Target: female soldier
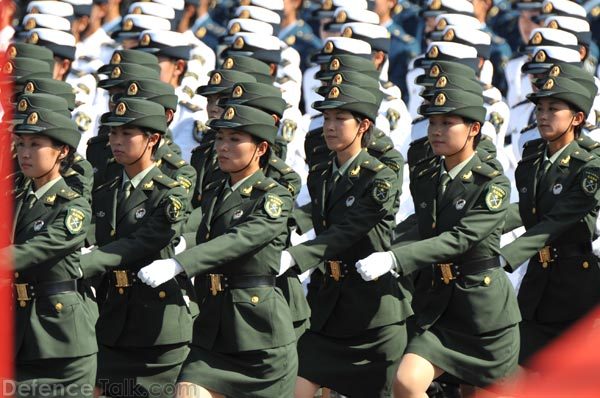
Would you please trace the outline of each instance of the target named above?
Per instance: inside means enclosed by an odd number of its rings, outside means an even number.
[[[74,122],[65,116],[53,111],[38,109],[27,116],[23,123],[15,127],[17,154],[20,168],[26,180],[15,196],[16,207],[11,244],[3,254],[3,259],[12,254],[15,268],[16,326],[16,381],[25,388],[52,387],[48,396],[63,396],[67,387],[76,396],[91,397],[96,373],[96,359],[97,347],[94,328],[97,317],[97,308],[90,290],[82,281],[78,255],[91,220],[91,210],[88,201],[68,187],[61,174],[70,167],[81,136]],[[37,391],[19,387],[18,391],[31,391]]]
[[[509,180],[491,166],[483,162],[474,150],[480,137],[480,129],[486,115],[482,96],[461,90],[440,89],[434,92],[433,101],[420,112],[429,118],[428,138],[438,161],[417,163],[411,183],[411,191],[415,205],[418,231],[407,232],[408,237],[418,235],[420,240],[399,246],[395,245],[390,252],[373,254],[357,263],[356,267],[364,280],[372,280],[393,270],[405,275],[420,269],[430,269],[431,280],[429,290],[420,297],[421,302],[415,309],[416,332],[410,341],[397,371],[394,387],[394,397],[426,397],[426,391],[432,381],[445,373],[449,380],[482,387],[510,373],[517,365],[519,334],[516,326],[520,319],[513,290],[498,260],[499,240],[509,198]]]
[[[313,166],[309,175],[308,186],[312,201],[312,217],[316,238],[282,252],[281,272],[295,265],[299,274],[315,268],[308,289],[308,299],[311,309],[310,329],[298,340],[299,368],[295,397],[312,397],[321,385],[339,393],[356,397],[372,397],[389,396],[395,369],[406,344],[406,331],[404,321],[411,313],[410,306],[395,278],[389,273],[373,282],[365,283],[349,264],[375,251],[388,249],[394,221],[394,203],[397,197],[399,184],[397,174],[369,154],[364,148],[377,113],[377,99],[369,92],[353,85],[332,85],[324,101],[315,102],[313,107],[324,113],[323,135],[328,148],[335,152],[335,160]]]
[[[156,261],[139,272],[140,279],[155,288],[184,270],[189,277],[195,276],[196,291],[202,296],[208,285],[209,293],[201,300],[200,313],[194,324],[194,334],[190,352],[179,377],[176,397],[292,397],[297,366],[295,337],[290,310],[280,289],[274,286],[280,254],[287,241],[287,221],[293,205],[290,192],[265,175],[261,169],[261,162],[275,139],[277,130],[271,115],[257,109],[241,105],[227,106],[222,117],[211,121],[208,126],[217,129],[215,145],[220,169],[228,174],[227,181],[218,180],[206,186],[202,195],[202,223],[195,235],[197,245],[179,254],[173,259]]]
[[[107,396],[120,397],[143,393],[150,397],[168,396],[173,393],[165,387],[174,383],[188,351],[187,345],[191,338],[192,317],[195,311],[190,309],[186,289],[189,281],[171,279],[159,289],[152,289],[137,280],[136,273],[140,268],[156,259],[172,255],[172,241],[178,236],[187,201],[185,189],[177,182],[162,174],[153,161],[153,155],[166,128],[165,109],[160,105],[143,99],[123,98],[116,105],[114,111],[103,120],[103,124],[110,127],[109,142],[116,161],[123,165],[123,174],[95,189],[93,200],[95,219],[97,249],[80,257],[86,276],[107,272],[109,283],[106,296],[98,298],[102,303],[96,330],[99,344],[98,386]]]
[[[525,145],[522,159],[515,172],[516,182],[520,197],[518,210],[526,232],[520,237],[502,249],[501,254],[507,263],[506,268],[511,272],[528,259],[529,264],[520,288],[518,298],[523,320],[520,325],[521,335],[521,347],[520,362],[524,363],[530,356],[560,334],[600,301],[600,268],[591,248],[599,200],[598,187],[600,176],[600,161],[580,144],[578,138],[595,96],[595,86],[593,92],[572,80],[559,76],[545,79],[540,82],[539,91],[527,97],[536,104],[535,112],[541,139],[530,141]]]

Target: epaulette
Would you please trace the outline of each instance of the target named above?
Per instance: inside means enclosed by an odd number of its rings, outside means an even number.
[[[260,190],[266,192],[278,186],[278,183],[274,180],[268,177],[264,180],[261,180],[256,182],[252,187]]]
[[[440,166],[436,156],[432,157],[423,159],[415,165],[415,171],[417,167],[420,169],[416,175],[417,179],[428,175],[438,170]]]
[[[158,183],[164,186],[169,188],[173,188],[181,185],[178,181],[174,180],[167,176],[159,173],[159,174],[154,175],[152,179]]]
[[[482,163],[472,168],[472,172],[476,173],[490,179],[495,177],[501,174],[501,172],[493,168],[493,167],[486,163]],[[468,179],[468,172],[463,175],[463,179]]]
[[[58,191],[57,195],[64,198],[68,200],[72,200],[76,198],[80,197],[80,194],[70,188],[67,187],[66,189],[64,188]]]
[[[523,146],[523,148],[531,148],[535,147],[536,149],[544,145],[544,141],[542,138],[538,138],[538,139],[531,140],[526,142]]]
[[[388,82],[381,82],[381,84],[384,89],[388,89],[393,87],[394,85],[395,84],[391,81],[386,81]]]
[[[489,105],[492,105],[496,103],[500,102],[498,99],[483,95],[484,102]]]
[[[331,164],[331,161],[327,161],[325,162],[321,162],[314,165],[310,168],[310,172],[312,173],[317,172],[322,170],[326,170]]]
[[[80,161],[84,160],[83,156],[79,154],[76,154],[74,157],[73,162],[75,163],[82,162]]]
[[[577,138],[577,142],[580,146],[588,151],[593,151],[599,148],[600,147],[600,143],[594,140],[588,136],[583,134]]]
[[[195,112],[200,111],[202,108],[188,101],[179,101],[179,104],[185,108],[191,110],[189,111]]]
[[[506,43],[506,40],[500,36],[496,35],[492,35],[492,41],[496,44],[502,44]]]
[[[217,180],[211,182],[204,187],[203,191],[206,192],[221,186],[223,185],[223,181],[221,180]]]
[[[531,102],[527,99],[523,100],[512,106],[511,109],[515,109],[517,107],[526,103],[527,103]]]
[[[579,160],[585,163],[589,162],[591,160],[596,158],[596,156],[589,152],[585,149],[580,147],[580,149],[576,150],[575,151],[571,153],[571,158]]]
[[[414,125],[422,121],[426,120],[426,118],[422,116],[420,116],[414,119],[413,120],[411,124]]]
[[[531,140],[525,143],[523,146],[522,158],[519,163],[523,162],[527,162],[533,159],[539,158],[546,145],[544,139],[538,138],[540,139]]]
[[[386,165],[380,161],[375,158],[371,158],[371,159],[366,160],[361,163],[360,167],[374,172],[378,172],[383,169],[386,168]]]
[[[162,159],[171,165],[178,169],[186,165],[186,161],[184,160],[176,154],[169,152],[164,155],[160,158]]]
[[[63,177],[69,177],[79,174],[76,171],[71,168],[70,168],[64,172]]]
[[[102,184],[101,184],[94,189],[93,192],[96,192],[107,187],[111,187],[118,182],[122,181],[121,180],[121,176],[119,176]]]
[[[378,137],[369,142],[367,146],[368,149],[376,151],[380,153],[384,153],[388,151],[393,148],[393,143],[392,141],[389,137],[385,136],[383,137]]]
[[[520,134],[522,134],[531,130],[535,128],[537,128],[537,124],[538,123],[534,122],[521,129]]]
[[[292,172],[293,170],[290,166],[286,164],[283,160],[275,156],[272,156],[269,160],[269,166],[273,167],[274,168],[283,175],[286,175]]]

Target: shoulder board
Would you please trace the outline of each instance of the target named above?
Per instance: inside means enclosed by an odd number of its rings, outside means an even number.
[[[268,177],[263,180],[258,181],[252,186],[255,188],[263,191],[266,192],[278,186],[278,183],[274,180]]]
[[[591,160],[596,158],[596,156],[589,152],[585,149],[581,147],[577,150],[571,153],[571,159],[575,159],[579,160],[583,162],[588,162]]]
[[[492,41],[496,44],[502,44],[506,43],[506,40],[503,38],[499,36],[494,34],[493,36],[492,34]]]
[[[188,163],[176,154],[171,152],[168,152],[162,156],[161,159],[178,169],[186,165]]]
[[[378,172],[383,169],[386,168],[386,165],[377,159],[373,157],[371,157],[371,159],[364,160],[361,164],[361,168],[362,168],[373,171],[374,172]]]
[[[79,174],[76,171],[71,168],[69,168],[65,173],[64,171],[63,177],[69,177]]]
[[[388,82],[382,82],[381,84],[383,88],[388,89],[393,87],[394,85],[395,84],[391,81],[386,81]]]
[[[424,159],[415,165],[415,171],[418,171],[416,175],[418,179],[419,178],[433,174],[437,170],[439,170],[439,161],[431,161],[437,157],[436,156]]]
[[[529,103],[529,101],[530,100],[527,99],[523,100],[512,106],[511,109],[515,109],[517,107],[526,103]]]
[[[73,161],[76,163],[80,162],[85,159],[83,157],[83,156],[79,154],[76,154],[74,157]]]
[[[580,146],[588,151],[592,151],[600,147],[600,143],[594,140],[588,136],[580,135],[581,136],[577,138],[577,141],[579,145]]]
[[[331,161],[326,161],[328,162],[324,162],[318,163],[316,164],[311,167],[310,172],[314,172],[324,170],[328,168],[331,164]]]
[[[481,163],[473,168],[471,172],[476,173],[490,179],[495,177],[501,174],[502,173],[495,169],[493,167],[486,163]]]
[[[290,166],[286,164],[283,160],[275,156],[273,156],[269,161],[269,166],[273,167],[283,175],[290,174],[293,170]]]
[[[186,101],[179,101],[179,104],[183,107],[190,110],[190,111],[195,112],[200,110],[202,109],[198,106],[190,102]]]
[[[106,188],[104,187],[109,187],[115,184],[120,181],[121,181],[121,177],[119,176],[102,184],[101,184],[94,189],[93,192],[96,192],[100,190]]]
[[[69,201],[79,197],[81,196],[76,192],[70,188],[66,188],[60,189],[57,193],[57,195],[66,199]]]
[[[422,116],[420,116],[418,117],[414,119],[413,118],[412,124],[414,125],[425,120],[426,118]]]
[[[374,150],[381,153],[384,153],[388,151],[393,148],[393,144],[392,140],[388,137],[386,136],[382,136],[384,137],[378,137],[369,142],[367,146],[368,150]]]
[[[157,174],[153,177],[153,180],[162,185],[166,187],[171,188],[176,187],[181,185],[178,181],[174,180],[167,176],[161,173]]]
[[[215,180],[217,181],[213,181],[206,185],[204,189],[202,189],[206,192],[216,188],[224,184],[222,180]]]
[[[116,49],[120,47],[120,43],[119,43],[115,41],[113,42],[109,42],[102,44],[110,48]]]
[[[538,138],[538,139],[531,140],[526,142],[523,146],[523,148],[529,148],[533,147],[537,148],[544,144],[544,140],[542,138]]]
[[[483,96],[484,102],[489,105],[492,105],[500,101],[494,98],[486,96]]]
[[[520,134],[522,134],[531,130],[535,128],[537,128],[537,123],[535,122],[528,125],[522,129],[521,128]],[[526,142],[525,146],[527,144]]]

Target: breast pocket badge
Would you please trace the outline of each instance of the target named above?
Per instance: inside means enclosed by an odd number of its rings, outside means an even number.
[[[42,220],[38,220],[34,222],[33,229],[35,232],[39,232],[43,227],[44,225],[44,221]]]
[[[355,197],[353,196],[349,196],[346,200],[345,205],[346,203],[346,207],[351,207],[353,205],[355,201]]]
[[[236,220],[242,217],[243,213],[244,213],[243,210],[239,209],[235,211],[232,217],[233,220]]]
[[[455,206],[456,210],[460,211],[461,210],[463,209],[466,204],[466,200],[464,199],[460,199],[456,201]]]
[[[558,183],[553,186],[552,191],[554,195],[558,195],[562,192],[563,188],[562,184]]]
[[[139,219],[143,218],[146,214],[146,212],[145,208],[139,208],[135,213],[135,218],[139,220]]]

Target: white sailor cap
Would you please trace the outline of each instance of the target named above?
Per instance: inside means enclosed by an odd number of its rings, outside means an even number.
[[[272,36],[274,32],[273,27],[271,24],[262,21],[251,19],[234,18],[229,21],[227,27],[227,35],[221,37],[220,41],[230,45],[233,41],[233,36],[238,33],[243,32],[257,33]]]
[[[479,57],[486,59],[490,59],[491,45],[491,36],[486,32],[479,30],[461,26],[447,26],[442,33],[442,41],[459,43],[474,47],[477,51]]]
[[[48,14],[62,17],[67,18],[72,18],[74,14],[73,6],[71,4],[61,1],[48,0],[38,1],[37,0],[29,3],[27,6],[26,12],[30,14]]]
[[[150,15],[140,14],[128,14],[122,19],[120,30],[114,32],[112,36],[120,39],[127,38],[137,38],[140,32],[147,30],[163,30],[167,31],[171,29],[171,25],[168,19],[163,18]]]
[[[65,18],[48,14],[27,14],[23,19],[21,26],[23,31],[22,33],[26,33],[36,28],[44,28],[63,31],[70,32],[71,28],[71,24],[69,20]]]
[[[368,10],[368,4],[367,0],[321,0],[321,4],[319,8],[314,11],[314,16],[317,18],[326,18],[333,17],[335,12],[337,8],[343,7],[348,8],[355,8],[363,10]]]
[[[578,18],[586,20],[587,14],[585,8],[574,1],[566,0],[545,0],[542,5],[541,13],[539,17],[543,19],[551,15],[565,16],[569,16]]]
[[[564,47],[569,49],[578,50],[578,42],[577,37],[573,34],[563,30],[548,28],[537,28],[531,31],[529,40],[527,44],[519,48],[519,51],[523,53],[531,53],[532,50],[540,46],[557,46]]]
[[[222,54],[223,57],[238,55],[245,56],[249,56],[264,62],[279,64],[281,60],[282,41],[277,37],[256,33],[241,32],[234,35],[232,43]]]
[[[238,6],[256,6],[268,9],[274,11],[278,12],[282,12],[284,8],[284,0],[238,0]]]
[[[175,12],[173,8],[166,5],[153,2],[149,2],[138,2],[132,3],[129,7],[128,14],[137,14],[150,15],[158,17],[165,18],[170,20],[175,18]]]
[[[430,42],[424,57],[416,59],[414,63],[415,67],[427,68],[433,63],[437,61],[451,61],[461,59],[465,62],[468,58],[473,63],[478,64],[477,51],[474,47],[459,43],[446,41],[441,41],[437,42]],[[468,66],[472,66],[470,63]]]
[[[278,26],[281,22],[281,17],[275,12],[271,10],[261,7],[253,6],[240,6],[235,10],[234,14],[236,18],[247,19],[252,19],[257,20]]]
[[[152,2],[160,4],[171,7],[172,8],[177,11],[183,11],[185,7],[185,0],[151,0]]]
[[[379,16],[375,12],[354,7],[340,7],[335,10],[332,22],[327,23],[323,28],[327,31],[339,31],[342,25],[346,23],[359,22],[367,23],[377,25],[379,24]]]
[[[547,28],[563,30],[572,33],[577,37],[579,44],[581,44],[589,46],[592,39],[592,35],[590,29],[590,25],[588,21],[573,17],[563,16],[549,16],[544,20],[544,24]]]
[[[75,56],[75,51],[76,41],[74,36],[70,33],[63,31],[55,30],[44,28],[37,28],[30,31],[25,42],[32,44],[40,45],[48,48],[52,51],[54,55],[63,58],[74,60]]]
[[[389,54],[391,39],[390,33],[387,28],[383,26],[359,22],[355,22],[353,23],[348,23],[341,26],[341,33],[342,37],[359,39],[369,43],[373,51],[382,51]]]
[[[555,63],[564,62],[576,65],[581,65],[581,57],[578,50],[557,46],[540,46],[532,48],[531,53],[533,54],[530,61],[524,64],[521,69],[522,73],[535,74],[539,74],[546,73]]]
[[[365,41],[346,37],[329,37],[325,42],[322,50],[311,57],[311,61],[319,64],[328,63],[332,55],[347,54],[358,55],[364,58],[371,58],[372,54],[372,49],[370,44]]]
[[[177,59],[190,60],[190,52],[192,48],[187,37],[184,33],[176,32],[168,30],[147,30],[140,33],[138,39],[139,45],[133,49],[151,53],[159,57],[162,56],[173,59]]]
[[[435,19],[435,25],[434,30],[430,32],[429,37],[431,41],[435,41],[440,40],[444,33],[442,33],[447,26],[459,26],[467,28],[476,29],[481,29],[482,24],[478,19],[469,15],[448,13],[438,15]]]
[[[298,51],[292,47],[287,45],[284,41],[281,41],[282,45],[282,49],[281,56],[282,59],[281,64],[286,67],[299,68],[301,61],[301,57]],[[301,82],[302,79],[298,80]]]
[[[92,7],[93,1],[91,0],[61,0],[72,5],[74,14],[76,16],[83,16],[90,15]]]
[[[419,13],[421,16],[428,17],[434,17],[446,13],[455,13],[469,15],[473,15],[474,11],[473,5],[470,1],[466,0],[428,0],[427,3]]]

